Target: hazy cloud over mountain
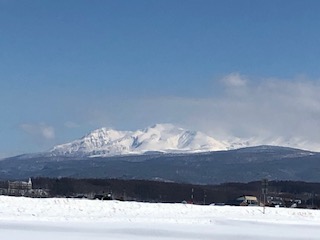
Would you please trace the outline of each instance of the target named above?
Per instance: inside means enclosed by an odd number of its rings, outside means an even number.
[[[142,97],[133,101],[123,101],[119,106],[122,114],[130,116],[130,120],[132,125],[141,124],[147,125],[156,122],[171,122],[189,128],[203,131],[215,137],[222,138],[233,136],[244,138],[256,138],[275,142],[278,141],[300,141],[303,146],[308,148],[308,144],[312,148],[320,146],[320,137],[318,133],[320,130],[320,95],[318,94],[320,90],[320,85],[315,81],[300,78],[288,80],[276,79],[260,79],[253,81],[249,79],[244,79],[240,74],[230,74],[222,79],[221,92],[217,95],[201,97],[177,97],[173,96],[144,98]],[[124,125],[118,114],[113,114],[112,108],[103,110],[115,124]]]
[[[51,126],[49,126],[44,123],[36,124],[32,124],[24,123],[20,125],[20,128],[26,133],[34,137],[41,138],[47,140],[54,139],[55,137],[55,131],[53,127]]]
[[[68,101],[68,105],[74,105],[66,115],[72,120],[62,123],[57,134],[54,127],[44,124],[21,124],[20,128],[28,134],[50,140],[54,140],[56,135],[74,129],[78,129],[78,134],[68,140],[74,139],[82,136],[91,130],[101,127],[110,127],[120,130],[132,130],[158,123],[172,123],[185,128],[204,132],[211,136],[220,140],[235,137],[245,139],[255,139],[256,143],[277,144],[303,148],[313,150],[320,150],[320,125],[319,121],[320,117],[320,86],[317,81],[304,78],[287,79],[265,78],[256,79],[236,73],[231,73],[217,80],[220,84],[218,91],[213,89],[212,94],[191,97],[183,96],[166,96],[162,94],[156,94],[152,96],[148,94],[138,94],[134,96],[118,96],[114,95],[100,96],[72,101]],[[66,140],[60,140],[55,143],[62,143]]]

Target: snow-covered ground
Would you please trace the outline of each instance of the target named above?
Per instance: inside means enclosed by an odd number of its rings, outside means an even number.
[[[45,239],[50,240],[61,239],[76,240],[93,239],[117,239],[121,240],[152,239],[164,239],[168,240],[177,239],[220,239],[229,240],[250,239],[254,240],[265,239],[281,240],[286,239],[294,240],[311,239],[320,239],[320,211],[315,210],[273,208],[267,208],[264,215],[261,207],[204,206],[184,204],[167,204],[109,201],[74,199],[33,199],[29,198],[0,196],[0,233],[1,239],[21,239],[28,240]]]

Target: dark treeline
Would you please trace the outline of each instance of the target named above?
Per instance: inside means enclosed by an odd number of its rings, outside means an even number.
[[[91,197],[97,194],[105,194],[112,193],[113,199],[143,201],[152,202],[183,202],[181,201],[193,202],[197,204],[226,203],[230,202],[238,197],[245,195],[254,195],[261,199],[261,181],[245,183],[226,183],[218,185],[196,185],[177,183],[172,183],[156,181],[138,180],[102,179],[84,179],[62,178],[56,179],[39,177],[32,179],[34,188],[49,189],[51,196],[75,197],[80,195]],[[320,192],[320,183],[297,182],[289,181],[270,181],[268,188],[268,195],[294,199],[300,199],[304,201],[305,205],[311,201],[315,206],[320,204],[319,200]]]

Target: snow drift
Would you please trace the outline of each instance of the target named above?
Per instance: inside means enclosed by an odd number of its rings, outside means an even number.
[[[95,240],[102,239],[135,240],[141,239],[156,240],[177,240],[181,239],[206,240],[218,239],[227,240],[249,239],[254,240],[272,239],[277,240],[314,240],[319,239],[320,231],[320,212],[316,210],[273,208],[267,208],[266,215],[262,213],[262,207],[201,206],[185,204],[173,204],[126,202],[74,199],[33,199],[29,198],[0,196],[0,223],[1,239],[48,240]]]

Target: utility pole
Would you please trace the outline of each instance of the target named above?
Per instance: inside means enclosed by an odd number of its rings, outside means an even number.
[[[191,195],[191,202],[193,205],[194,201],[194,188],[192,188]]]
[[[268,180],[266,179],[262,179],[262,192],[264,201],[263,202],[263,214],[265,214],[266,198],[266,197],[268,190]]]

